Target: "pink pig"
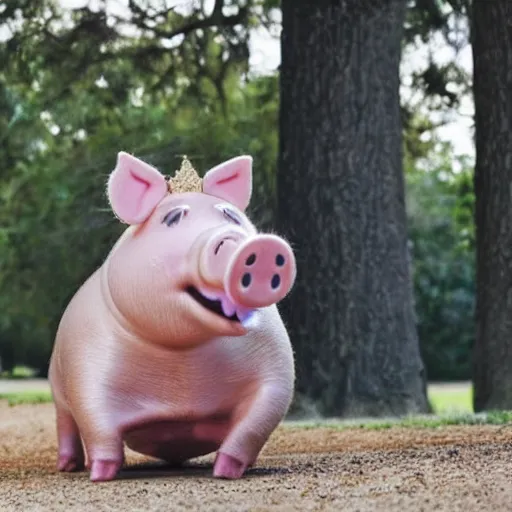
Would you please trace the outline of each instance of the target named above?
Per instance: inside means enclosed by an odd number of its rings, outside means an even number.
[[[290,291],[296,276],[295,258],[289,245],[276,235],[260,234],[244,214],[252,193],[252,157],[240,156],[212,168],[202,179],[202,192],[170,193],[164,176],[153,167],[122,151],[108,182],[108,195],[113,211],[120,220],[130,225],[118,240],[102,266],[89,277],[69,303],[60,322],[51,359],[49,376],[56,409],[59,471],[83,470],[85,461],[84,448],[92,482],[113,480],[124,463],[124,444],[140,453],[175,463],[217,451],[213,473],[215,477],[240,478],[255,461],[264,444],[286,414],[293,396],[295,375],[292,346],[276,305]]]

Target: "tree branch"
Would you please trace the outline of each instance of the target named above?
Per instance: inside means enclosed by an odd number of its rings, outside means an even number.
[[[247,17],[248,11],[246,7],[240,7],[238,13],[234,15],[225,16],[221,13],[224,5],[224,0],[216,0],[212,14],[208,17],[200,19],[194,19],[173,30],[167,31],[157,27],[149,27],[139,19],[135,23],[141,28],[152,31],[156,35],[161,38],[170,39],[180,35],[186,36],[190,33],[199,29],[206,29],[214,27],[232,27],[244,23]]]

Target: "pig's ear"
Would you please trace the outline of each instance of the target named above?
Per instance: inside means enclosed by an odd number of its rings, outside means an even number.
[[[123,222],[131,225],[142,223],[149,217],[156,206],[165,196],[168,190],[165,178],[157,169],[125,152],[119,152],[116,167],[109,177],[107,191],[110,204],[115,215]]]
[[[203,192],[210,195],[229,201],[242,211],[246,209],[249,204],[252,192],[252,165],[253,159],[249,156],[240,156],[229,160],[213,168],[206,173],[203,179]]]

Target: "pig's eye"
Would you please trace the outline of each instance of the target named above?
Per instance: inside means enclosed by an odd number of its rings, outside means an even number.
[[[162,220],[162,223],[165,223],[169,227],[173,226],[179,223],[184,216],[188,213],[188,208],[182,207],[175,207],[166,214]]]
[[[241,225],[242,221],[239,215],[232,209],[227,206],[219,205],[220,206],[216,206],[223,214],[225,218],[231,222],[235,223],[237,225]]]

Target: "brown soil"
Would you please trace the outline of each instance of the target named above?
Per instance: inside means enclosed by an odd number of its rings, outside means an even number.
[[[512,485],[510,478],[512,463],[512,427],[494,426],[445,427],[436,429],[398,428],[376,431],[357,429],[338,431],[329,428],[305,429],[287,426],[280,427],[269,440],[255,468],[239,481],[214,480],[211,475],[212,456],[196,460],[186,468],[174,471],[127,450],[127,466],[116,481],[100,484],[90,483],[87,473],[60,474],[55,471],[56,446],[53,404],[9,407],[0,401],[0,511],[144,511],[168,510],[245,511],[395,511],[512,511]]]

